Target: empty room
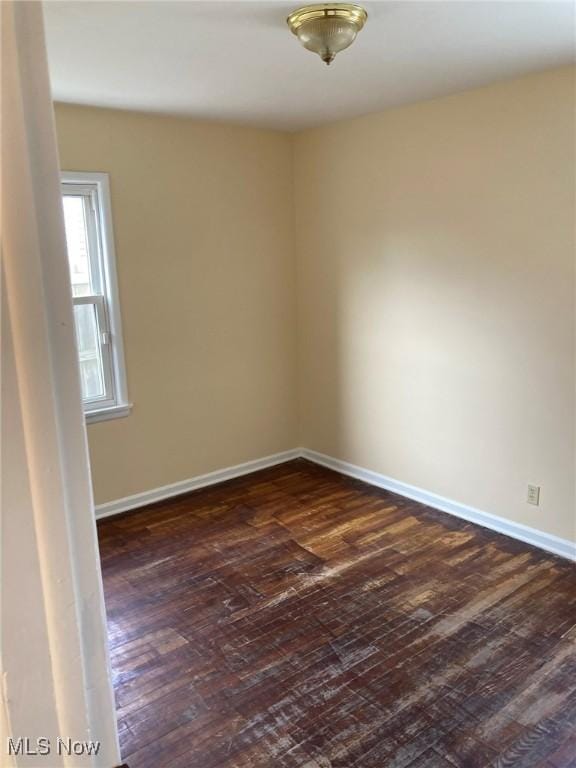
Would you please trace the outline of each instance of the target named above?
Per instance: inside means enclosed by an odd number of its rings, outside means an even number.
[[[2,550],[0,764],[9,768],[576,768],[576,5],[566,1],[390,0],[309,5],[280,1],[2,0]]]

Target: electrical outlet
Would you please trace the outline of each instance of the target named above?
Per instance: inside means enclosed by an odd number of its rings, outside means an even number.
[[[535,485],[528,485],[527,498],[527,503],[538,506],[539,505],[540,487]]]

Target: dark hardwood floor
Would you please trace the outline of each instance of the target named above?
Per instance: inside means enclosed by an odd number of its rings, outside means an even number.
[[[576,767],[576,568],[565,560],[300,460],[99,523],[99,532],[123,760],[132,768],[397,768]]]

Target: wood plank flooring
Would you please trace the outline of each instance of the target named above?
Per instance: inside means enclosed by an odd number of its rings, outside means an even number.
[[[123,760],[132,768],[507,768],[576,768],[576,569],[569,562],[299,459],[259,473],[100,522],[99,533]]]

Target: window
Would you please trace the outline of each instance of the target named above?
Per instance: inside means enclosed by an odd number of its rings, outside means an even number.
[[[107,174],[63,172],[61,176],[65,227],[80,368],[82,395],[87,421],[95,421],[127,415],[130,409],[127,396],[120,316],[115,266],[109,188]]]

